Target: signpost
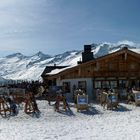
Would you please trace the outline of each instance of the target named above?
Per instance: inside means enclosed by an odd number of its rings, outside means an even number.
[[[77,112],[79,112],[79,110],[87,110],[88,108],[88,95],[77,95],[77,107],[76,105],[77,109]]]

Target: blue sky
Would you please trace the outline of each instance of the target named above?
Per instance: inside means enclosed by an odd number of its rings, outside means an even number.
[[[139,44],[140,40],[140,10],[139,6],[140,4],[140,0],[4,0],[0,2],[0,56],[3,56],[17,52],[21,52],[25,55],[31,55],[41,50],[44,53],[53,55],[67,51],[75,49],[79,50],[83,49],[84,44],[98,43],[105,42],[110,42],[114,43],[123,40],[129,40]]]

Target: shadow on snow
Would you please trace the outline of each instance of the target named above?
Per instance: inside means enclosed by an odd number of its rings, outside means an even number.
[[[71,109],[67,109],[66,111],[64,110],[60,110],[58,113],[69,116],[75,116],[75,115]]]
[[[113,111],[124,112],[128,111],[132,111],[132,109],[129,109],[122,105],[119,105],[118,108],[113,110]]]
[[[86,115],[94,115],[103,114],[101,112],[96,109],[94,108],[96,107],[91,106],[86,110],[80,111],[80,113],[82,113]]]

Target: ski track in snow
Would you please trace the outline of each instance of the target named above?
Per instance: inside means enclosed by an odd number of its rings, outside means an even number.
[[[58,113],[54,111],[53,105],[50,107],[46,101],[38,101],[38,105],[42,115],[38,118],[29,116],[30,115],[25,114],[23,110],[20,110],[18,115],[14,117],[10,117],[9,119],[5,119],[0,116],[0,140],[111,140],[139,140],[140,134],[139,132],[140,128],[140,108],[133,105],[120,104],[120,108],[116,111],[104,110],[100,105],[96,104],[91,104],[91,107],[89,111],[83,111],[78,114],[72,103],[71,106],[72,113],[66,112]]]

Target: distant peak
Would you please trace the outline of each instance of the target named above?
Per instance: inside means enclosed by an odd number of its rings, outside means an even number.
[[[51,56],[47,54],[45,54],[40,51],[38,52],[33,56],[37,56],[43,58],[50,58]]]
[[[6,56],[6,58],[10,58],[15,57],[21,58],[25,57],[23,54],[19,53],[13,53],[13,54]]]
[[[46,55],[40,51],[35,54],[35,55],[39,56]]]

